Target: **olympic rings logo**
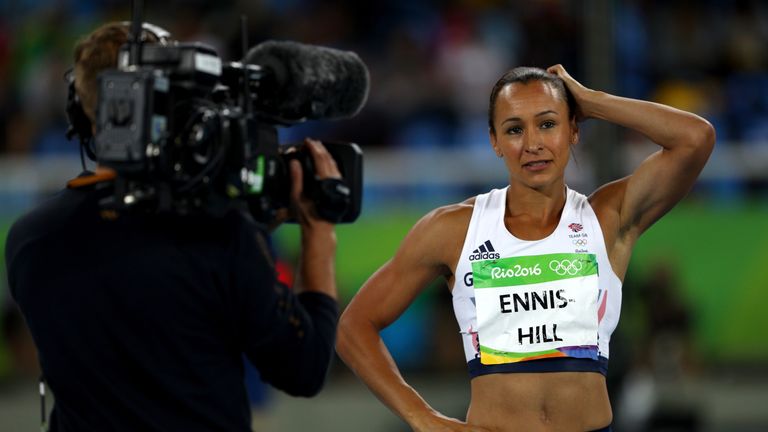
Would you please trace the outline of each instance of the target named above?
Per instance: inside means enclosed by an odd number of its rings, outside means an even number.
[[[587,244],[587,240],[582,238],[577,239],[573,240],[573,244],[577,246],[584,246]]]
[[[549,268],[558,275],[563,276],[566,274],[573,276],[583,269],[583,265],[580,260],[576,259],[572,260],[565,259],[561,261],[555,260],[550,261]]]

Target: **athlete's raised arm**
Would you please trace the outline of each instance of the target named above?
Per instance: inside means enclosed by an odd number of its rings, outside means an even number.
[[[656,103],[620,97],[586,88],[571,77],[560,64],[550,67],[547,71],[561,77],[574,97],[578,108],[577,116],[582,119],[591,118],[601,119],[639,132],[663,148],[647,158],[630,176],[609,184],[599,190],[596,195],[603,194],[597,199],[610,201],[609,205],[618,211],[617,231],[619,239],[626,237],[633,241],[684,197],[693,185],[712,151],[715,141],[715,130],[708,121],[694,114]]]
[[[380,331],[397,319],[423,289],[438,276],[450,277],[450,268],[458,258],[472,210],[470,204],[459,204],[436,209],[424,216],[411,230],[392,259],[371,276],[353,299],[341,317],[338,328],[337,351],[345,362],[376,395],[384,403],[416,431],[483,431],[481,428],[470,426],[458,420],[446,417],[436,411],[410,386],[406,383],[379,335]]]

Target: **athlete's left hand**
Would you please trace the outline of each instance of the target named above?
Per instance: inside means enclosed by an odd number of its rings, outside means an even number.
[[[565,69],[560,63],[547,68],[547,72],[556,75],[562,79],[576,102],[576,120],[580,122],[592,117],[591,113],[589,111],[589,105],[588,101],[591,94],[595,93],[594,91],[586,87],[574,79]]]

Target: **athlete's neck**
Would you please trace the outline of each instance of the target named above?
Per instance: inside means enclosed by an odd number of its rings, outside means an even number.
[[[518,182],[511,182],[507,191],[506,210],[506,216],[515,218],[518,217],[528,218],[541,221],[559,220],[560,215],[564,207],[566,199],[566,188],[564,182],[561,181],[540,189],[535,189]]]

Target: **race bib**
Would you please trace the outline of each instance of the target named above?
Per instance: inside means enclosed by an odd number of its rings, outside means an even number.
[[[598,311],[599,288],[598,283],[598,264],[595,254],[575,253],[561,253],[507,258],[472,263],[477,316],[481,363],[486,365],[508,363],[553,357],[573,357],[597,359]]]

